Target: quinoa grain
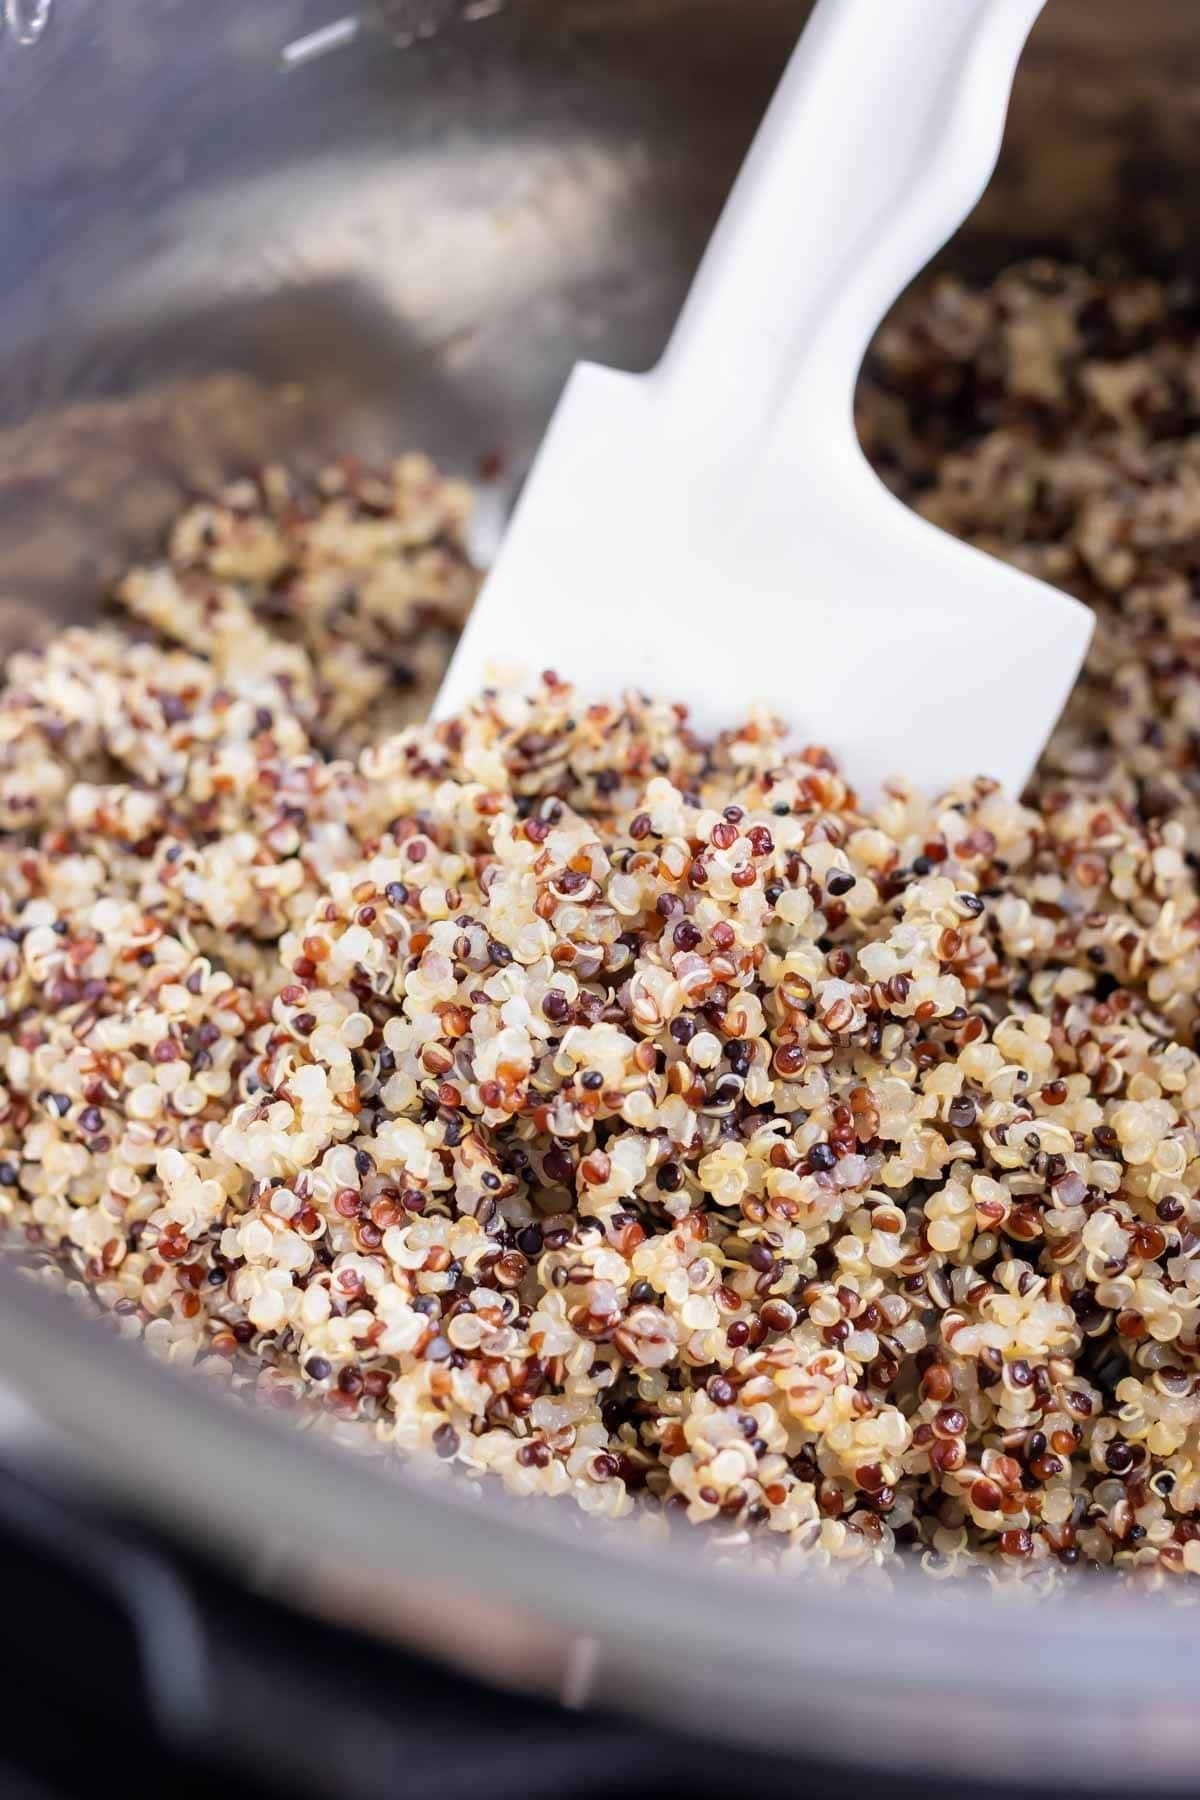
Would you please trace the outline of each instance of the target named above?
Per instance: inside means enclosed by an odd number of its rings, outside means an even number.
[[[466,493],[410,457],[383,483],[344,468],[307,493],[281,474],[184,514],[161,567],[131,572],[116,596],[130,616],[12,658],[0,703],[0,1219],[26,1264],[82,1283],[125,1336],[268,1400],[310,1428],[494,1477],[518,1495],[572,1496],[588,1515],[733,1522],[747,1554],[852,1566],[913,1552],[937,1579],[983,1555],[1008,1579],[1055,1579],[1092,1562],[1153,1585],[1187,1578],[1200,1525],[1200,1057],[1200,673],[1192,598],[1200,572],[1200,363],[1190,317],[1171,289],[1038,265],[977,292],[942,281],[912,299],[881,335],[862,402],[864,439],[899,492],[944,526],[1081,594],[1100,617],[1090,666],[1023,804],[977,778],[928,801],[898,781],[869,809],[821,746],[792,751],[767,716],[703,742],[677,707],[639,697],[589,705],[549,674],[531,695],[489,692],[455,721],[418,725],[475,586],[461,542]]]

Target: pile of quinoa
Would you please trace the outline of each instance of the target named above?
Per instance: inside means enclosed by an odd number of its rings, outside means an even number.
[[[433,1460],[610,1518],[636,1510],[787,1564],[880,1562],[907,1551],[942,1576],[981,1556],[1024,1572],[1111,1563],[1153,1585],[1200,1570],[1200,1062],[1194,1046],[1200,985],[1200,319],[1188,291],[1037,263],[976,292],[944,280],[911,302],[881,336],[861,404],[864,439],[888,481],[932,519],[1084,597],[1100,617],[1088,670],[1023,805],[978,778],[929,801],[898,780],[869,808],[822,746],[788,750],[780,724],[757,714],[713,743],[693,735],[682,708],[638,695],[591,705],[549,674],[528,694],[490,693],[448,724],[403,723],[426,703],[476,585],[462,541],[468,494],[413,457],[382,477],[333,469],[310,491],[275,470],[183,515],[162,566],[132,571],[115,596],[126,616],[12,658],[0,700],[0,1209],[27,1269],[86,1293],[124,1335],[290,1411],[307,1429]]]

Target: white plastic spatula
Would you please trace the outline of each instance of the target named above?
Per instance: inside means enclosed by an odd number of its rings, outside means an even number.
[[[1030,772],[1076,675],[1091,632],[1091,612],[1074,600],[948,537],[891,498],[865,462],[852,429],[852,394],[864,348],[887,306],[970,212],[996,163],[1015,63],[1043,0],[819,0],[734,189],[659,367],[640,378],[580,364],[571,376],[437,702],[444,717],[500,673],[552,668],[590,693],[615,697],[632,686],[687,704],[705,730],[741,722],[752,702],[765,699],[803,741],[828,745],[867,794],[898,771],[930,791],[962,773],[987,773],[1017,792]]]

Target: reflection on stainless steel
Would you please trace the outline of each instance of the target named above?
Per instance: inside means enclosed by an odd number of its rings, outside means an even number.
[[[3,22],[9,35],[20,46],[30,46],[39,40],[48,25],[54,0],[4,0]]]
[[[289,42],[281,52],[281,63],[285,69],[295,68],[352,42],[361,27],[357,16],[344,16]]]
[[[376,32],[398,49],[409,48],[457,23],[476,23],[499,12],[506,0],[368,0],[361,13],[339,16],[284,45],[280,60],[284,69],[293,69],[352,43],[363,32]]]
[[[461,470],[497,456],[518,481],[572,361],[583,355],[631,369],[652,363],[805,9],[795,0],[513,0],[459,7],[459,18],[489,15],[393,54],[382,30],[355,30],[333,55],[298,55],[282,78],[280,51],[315,40],[342,16],[336,0],[106,0],[57,19],[34,56],[0,56],[0,267],[0,638],[89,613],[108,574],[152,545],[181,495],[272,455],[310,461],[338,448],[372,457],[418,443]],[[443,1653],[492,1670],[500,1642],[510,1678],[561,1693],[587,1676],[596,1695],[648,1711],[681,1711],[699,1726],[906,1763],[1077,1774],[1082,1757],[1094,1779],[1191,1782],[1200,1743],[1188,1621],[1124,1599],[1115,1625],[1099,1596],[1029,1615],[965,1615],[937,1595],[751,1583],[541,1523],[540,1516],[424,1489],[253,1423],[130,1354],[42,1293],[0,1275],[0,1355],[6,1378],[56,1422],[94,1472],[252,1568],[325,1605],[337,1593],[356,1616],[410,1638],[430,1630],[427,1578],[445,1584]],[[1030,44],[998,179],[950,258],[986,273],[1027,244],[1140,245],[1185,261],[1200,221],[1193,162],[1200,29],[1190,0],[1054,0]],[[1106,1632],[1122,1645],[1116,1659],[1091,1653]],[[5,0],[27,27],[41,9]]]

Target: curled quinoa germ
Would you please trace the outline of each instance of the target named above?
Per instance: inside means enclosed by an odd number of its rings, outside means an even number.
[[[415,725],[474,591],[462,538],[466,494],[414,457],[383,478],[335,470],[310,494],[271,471],[181,519],[164,563],[121,584],[127,623],[73,631],[11,661],[0,704],[0,1213],[33,1275],[85,1288],[126,1334],[221,1381],[252,1385],[309,1427],[494,1476],[519,1495],[570,1495],[586,1512],[703,1526],[723,1548],[795,1562],[877,1562],[908,1548],[940,1575],[979,1554],[1020,1572],[1111,1562],[1151,1583],[1200,1571],[1200,1063],[1194,1046],[1200,985],[1200,630],[1200,362],[1194,301],[1181,290],[1037,263],[976,292],[945,282],[916,298],[882,335],[862,405],[866,443],[890,482],[940,523],[1069,587],[1096,605],[1101,624],[1089,668],[1024,805],[980,778],[928,801],[898,782],[868,809],[823,748],[791,750],[766,716],[704,743],[678,707],[638,696],[590,705],[549,675],[531,695],[487,694],[456,721]],[[903,765],[903,708],[888,725]]]

